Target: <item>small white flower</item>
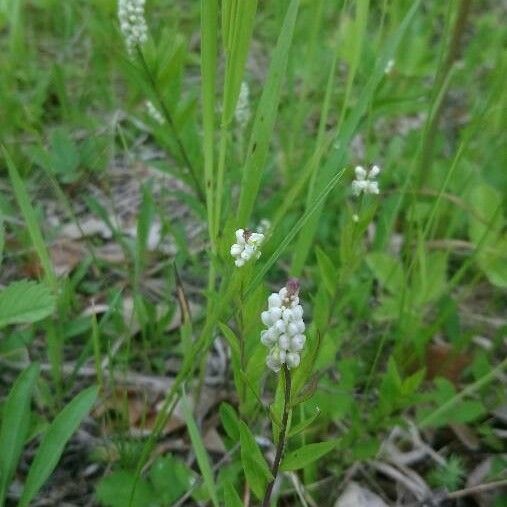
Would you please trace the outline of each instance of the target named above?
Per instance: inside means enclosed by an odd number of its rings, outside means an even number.
[[[306,337],[302,334],[305,330],[305,325],[303,319],[303,310],[298,298],[299,285],[296,280],[289,280],[286,287],[281,288],[278,293],[272,293],[268,298],[268,310],[261,313],[261,320],[267,328],[261,332],[261,342],[270,349],[266,361],[267,366],[275,372],[280,371],[282,365],[286,364],[288,368],[296,368],[300,363],[300,353],[304,348]]]
[[[146,101],[145,106],[148,113],[151,118],[160,125],[163,125],[165,122],[164,118],[160,112],[154,105],[151,101]]]
[[[300,363],[300,355],[296,352],[289,352],[286,356],[286,363],[288,368],[291,369],[296,368]]]
[[[236,242],[231,246],[230,251],[231,256],[234,257],[236,267],[241,267],[253,258],[258,259],[261,254],[260,248],[264,240],[264,235],[260,233],[254,233],[244,229],[240,229],[235,232]]]
[[[144,15],[144,10],[145,0],[118,0],[118,17],[121,30],[129,53],[131,53],[136,45],[142,45],[148,39],[148,30]]]
[[[355,169],[355,179],[352,183],[352,188],[353,194],[357,196],[362,193],[369,194],[379,194],[379,187],[378,183],[375,178],[380,174],[380,168],[375,164],[369,171],[365,170],[362,166],[357,166]]]
[[[249,121],[251,116],[249,96],[249,87],[246,82],[242,82],[238,99],[235,111],[235,117],[238,124],[241,129],[245,128]]]

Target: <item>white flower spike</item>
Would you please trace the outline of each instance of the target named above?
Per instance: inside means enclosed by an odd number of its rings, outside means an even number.
[[[272,293],[268,298],[268,310],[261,313],[261,320],[267,328],[261,332],[261,343],[270,349],[265,363],[273,372],[279,372],[284,364],[290,369],[296,368],[300,363],[300,354],[304,347],[306,339],[304,334],[305,328],[303,317],[303,309],[299,302],[299,282],[295,279],[290,279],[285,286],[277,293]]]
[[[379,194],[379,187],[378,183],[376,179],[380,172],[380,168],[376,165],[375,165],[368,171],[361,166],[357,166],[355,169],[355,179],[352,183],[352,190],[354,195],[357,196],[362,193],[367,194]]]
[[[252,258],[258,259],[261,254],[260,248],[264,240],[264,235],[261,233],[252,232],[247,229],[238,229],[236,232],[236,242],[231,246],[230,253],[235,258],[235,264],[237,267],[241,267],[247,263]]]
[[[148,30],[144,15],[145,0],[118,0],[118,17],[121,31],[125,40],[128,52],[132,53],[135,46],[144,44],[148,37]]]

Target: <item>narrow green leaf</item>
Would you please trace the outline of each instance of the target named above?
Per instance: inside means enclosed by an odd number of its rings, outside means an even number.
[[[53,266],[40,229],[35,211],[32,206],[27,192],[24,183],[6,149],[2,145],[2,152],[7,164],[9,175],[15,196],[22,213],[28,229],[33,246],[38,256],[44,271],[45,278],[52,289],[56,292],[58,285],[56,276],[53,269]]]
[[[302,228],[297,247],[293,250],[299,255],[298,266],[304,266],[308,250],[305,251],[305,255],[301,257],[301,247],[305,244],[309,245],[318,227],[325,200],[341,176],[350,142],[373,97],[377,87],[383,78],[386,65],[393,56],[420,5],[420,0],[415,0],[401,23],[392,36],[386,43],[379,57],[368,81],[355,105],[337,133],[333,149],[317,175],[314,196],[308,205],[304,215],[305,221],[300,220],[296,225],[296,234]],[[284,241],[281,245],[287,246]]]
[[[44,284],[26,280],[13,282],[0,292],[0,328],[10,324],[21,323],[33,323],[46,317],[53,313],[55,306],[55,299],[48,288]]]
[[[234,0],[228,3],[228,9],[230,13],[228,20],[233,22],[228,23],[224,31],[227,35],[223,38],[228,40],[226,46],[226,70],[223,103],[223,123],[228,124],[232,118],[235,110],[235,106],[238,98],[248,51],[251,39],[257,6],[257,0]]]
[[[248,151],[248,156],[243,171],[240,199],[238,208],[237,219],[237,224],[248,224],[250,217],[259,189],[269,147],[271,141],[280,98],[282,82],[285,75],[289,53],[299,6],[299,0],[291,0],[280,33],[273,55],[253,125]]]
[[[241,459],[244,469],[246,479],[254,494],[260,499],[263,495],[265,491],[267,483],[273,479],[273,477],[265,460],[256,442],[254,437],[249,428],[242,420],[240,426]]]
[[[368,266],[380,283],[383,286],[390,292],[394,294],[399,294],[402,290],[404,282],[404,275],[402,265],[400,261],[394,257],[386,253],[380,252],[371,252],[366,257],[366,262]]]
[[[201,0],[201,60],[203,119],[203,143],[206,204],[208,215],[208,226],[210,235],[212,235],[214,221],[213,217],[214,197],[214,154],[215,132],[216,88],[217,49],[218,27],[218,0]]]
[[[299,423],[293,427],[291,429],[288,436],[290,438],[299,434],[305,431],[319,416],[321,412],[317,407],[315,414],[308,418],[303,420]]]
[[[225,507],[243,507],[243,503],[240,498],[236,490],[233,485],[229,482],[224,482],[224,501]]]
[[[185,391],[183,389],[182,400],[182,404],[183,414],[198,464],[202,474],[204,482],[214,506],[217,507],[219,506],[217,493],[214,480],[213,473],[208,455],[205,448],[200,432],[194,419],[191,411]]]
[[[336,441],[331,441],[329,442],[324,442],[308,444],[286,455],[282,462],[280,467],[281,471],[290,471],[300,469],[319,459],[323,456],[331,451],[336,447],[337,443]]]
[[[93,386],[82,391],[68,403],[56,417],[44,435],[38,449],[30,468],[25,484],[18,507],[27,507],[31,501],[48,478],[56,466],[61,456],[67,442],[79,426],[84,418],[90,411],[96,399],[98,392],[97,387]]]
[[[240,421],[233,407],[226,403],[221,403],[219,410],[220,418],[223,426],[228,436],[234,441],[238,441],[240,437]]]
[[[320,274],[326,288],[332,296],[336,290],[338,283],[338,278],[336,270],[331,260],[323,250],[317,247],[316,252],[317,258]]]
[[[3,406],[2,421],[0,432],[0,505],[3,505],[3,501],[9,484],[11,480],[19,459],[28,432],[30,420],[30,404],[32,395],[39,373],[39,368],[38,364],[32,364],[21,373],[16,380]]]

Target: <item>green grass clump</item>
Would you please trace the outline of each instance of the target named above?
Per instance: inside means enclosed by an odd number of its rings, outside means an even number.
[[[505,32],[498,3],[405,1],[205,0],[198,2],[139,0],[72,2],[16,0],[0,3],[0,263],[0,502],[26,504],[63,486],[63,496],[75,494],[64,475],[70,471],[86,484],[80,498],[107,506],[226,505],[334,505],[352,478],[390,502],[456,499],[474,493],[463,478],[478,470],[470,449],[487,458],[481,488],[501,503],[499,489],[507,479],[498,457],[504,452],[505,358],[507,263],[505,141]]]

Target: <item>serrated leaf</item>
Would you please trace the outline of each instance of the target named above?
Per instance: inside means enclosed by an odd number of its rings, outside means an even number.
[[[308,444],[286,455],[281,464],[280,469],[282,471],[291,471],[300,469],[319,459],[331,451],[336,447],[337,442],[333,440],[333,441]]]
[[[41,442],[31,465],[19,503],[17,507],[27,507],[57,465],[66,444],[91,409],[96,399],[98,392],[97,387],[93,386],[79,393],[76,397],[71,400],[55,418],[42,438]]]
[[[23,280],[12,283],[0,292],[0,328],[10,324],[25,323],[31,323],[42,319],[48,316],[54,311],[55,305],[55,299],[48,287],[41,283],[27,280]]]
[[[257,444],[253,435],[247,425],[241,420],[240,428],[241,459],[244,469],[246,479],[250,487],[256,496],[261,499],[265,491],[267,483],[274,479],[265,460]]]

